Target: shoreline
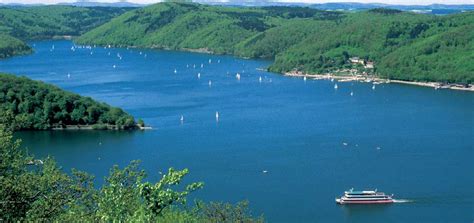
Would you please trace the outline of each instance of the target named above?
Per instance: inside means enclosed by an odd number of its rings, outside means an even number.
[[[314,79],[318,80],[325,79],[333,79],[338,80],[341,82],[349,82],[354,81],[378,84],[383,83],[394,83],[403,84],[426,87],[430,87],[436,89],[445,89],[465,91],[469,91],[474,92],[474,85],[470,85],[469,87],[465,87],[460,84],[446,84],[439,82],[428,82],[410,81],[387,79],[379,77],[374,76],[354,75],[346,75],[324,74],[310,74],[299,72],[287,72],[285,73],[279,73],[284,76],[293,77],[305,77]],[[166,50],[198,53],[216,55],[226,55],[224,54],[219,54],[212,51],[207,48],[199,48],[195,49],[189,48],[185,48],[173,49],[166,47],[155,45],[146,47],[134,46],[112,46],[115,48],[127,48],[138,49],[142,48],[145,49]],[[74,36],[61,36],[60,40],[61,39],[72,40],[75,45]],[[107,45],[83,44],[78,44],[81,45],[91,45],[95,47],[99,46],[112,47]],[[245,59],[258,59],[256,58],[246,58],[231,54],[233,56]],[[261,69],[267,71],[267,69]]]
[[[470,84],[470,87],[464,87],[458,84],[445,84],[438,82],[426,82],[408,81],[388,79],[373,76],[353,75],[345,75],[323,74],[309,74],[298,72],[287,72],[283,74],[283,76],[292,77],[305,77],[317,80],[325,80],[332,79],[337,80],[340,82],[350,82],[354,81],[378,84],[383,83],[392,83],[412,85],[416,86],[429,87],[436,89],[445,89],[465,91],[469,91],[474,92],[474,86]]]
[[[59,131],[78,130],[96,130],[101,131],[106,130],[119,131],[138,130],[144,131],[145,130],[152,130],[152,127],[148,126],[143,126],[137,125],[133,128],[127,129],[123,129],[119,128],[115,125],[105,125],[101,126],[87,125],[68,125],[64,126],[58,127],[53,127],[48,130],[55,131]]]

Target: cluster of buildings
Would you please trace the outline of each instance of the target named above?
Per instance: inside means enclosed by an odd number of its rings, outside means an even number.
[[[358,57],[351,57],[350,59],[349,57],[349,62],[351,62],[353,64],[360,64],[364,66],[364,68],[369,69],[374,69],[374,62],[372,61],[367,61]]]

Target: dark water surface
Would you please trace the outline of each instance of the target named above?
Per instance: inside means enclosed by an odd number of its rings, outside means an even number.
[[[30,43],[35,45],[35,54],[0,61],[0,71],[13,73],[54,84],[66,89],[122,108],[138,118],[143,118],[154,130],[142,132],[73,131],[53,132],[21,132],[17,134],[37,157],[54,156],[66,170],[73,167],[94,173],[100,182],[113,164],[125,165],[135,159],[140,159],[151,180],[159,179],[158,171],[164,171],[169,167],[190,168],[189,180],[205,181],[205,188],[194,195],[200,199],[230,201],[249,200],[254,214],[263,214],[271,222],[472,222],[474,218],[474,132],[474,93],[391,84],[377,86],[374,91],[368,83],[338,83],[339,89],[334,91],[333,82],[284,77],[255,69],[269,66],[269,61],[239,59],[232,57],[181,52],[95,48],[71,50],[72,41],[42,41]],[[351,187],[358,189],[378,189],[412,202],[378,206],[337,206],[333,199]],[[236,71],[242,73],[240,82],[235,77]],[[220,115],[219,122],[214,118],[217,110]],[[180,115],[184,115],[184,124],[180,122]]]

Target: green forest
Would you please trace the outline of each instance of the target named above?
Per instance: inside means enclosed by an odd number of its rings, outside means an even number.
[[[50,6],[20,7],[0,7],[0,59],[16,55],[31,53],[31,49],[24,41],[36,39],[42,39],[61,38],[65,36],[78,36],[89,30],[109,21],[111,19],[131,9],[127,8],[96,7],[91,8],[54,5]]]
[[[390,9],[375,9],[353,13],[328,11],[299,7],[228,7],[203,5],[188,3],[172,3],[168,2],[137,9],[127,12],[75,39],[79,44],[88,44],[111,45],[121,47],[127,46],[181,50],[196,49],[203,49],[219,54],[230,54],[251,58],[271,58],[275,60],[268,70],[281,73],[295,70],[311,73],[328,73],[342,68],[351,67],[348,58],[355,57],[374,62],[374,72],[381,77],[413,81],[432,81],[469,84],[474,81],[474,33],[474,12],[467,12],[445,16],[418,14]]]
[[[12,75],[0,73],[0,111],[5,119],[0,121],[0,124],[4,124],[13,130],[45,130],[53,128],[60,128],[69,125],[82,125],[91,126],[95,129],[135,129],[137,125],[134,118],[119,108],[112,107],[104,103],[97,102],[88,97],[84,97],[60,89],[52,85],[38,81],[34,81],[25,77],[19,77]],[[143,121],[139,121],[143,126]]]
[[[24,42],[18,39],[6,34],[0,34],[0,59],[7,58],[15,55],[19,55],[31,53],[32,51],[31,47],[30,47]]]
[[[202,182],[194,182],[183,185],[184,177],[190,172],[186,169],[178,170],[171,168],[156,182],[145,182],[146,172],[139,168],[139,161],[133,161],[130,165],[123,168],[116,166],[112,167],[102,186],[96,187],[94,183],[94,177],[88,173],[72,169],[71,175],[63,171],[51,157],[44,160],[37,160],[27,154],[25,149],[21,147],[21,141],[13,139],[12,133],[6,130],[4,125],[0,123],[0,186],[0,221],[11,222],[170,222],[208,222],[212,223],[257,222],[263,222],[262,218],[253,218],[248,209],[248,203],[244,201],[234,205],[223,203],[195,201],[191,204],[186,204],[189,194],[204,187]],[[2,114],[0,118],[6,118]]]

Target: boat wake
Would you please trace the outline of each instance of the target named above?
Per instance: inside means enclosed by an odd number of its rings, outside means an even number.
[[[414,202],[414,200],[402,199],[393,199],[393,202],[396,203],[409,203]]]

